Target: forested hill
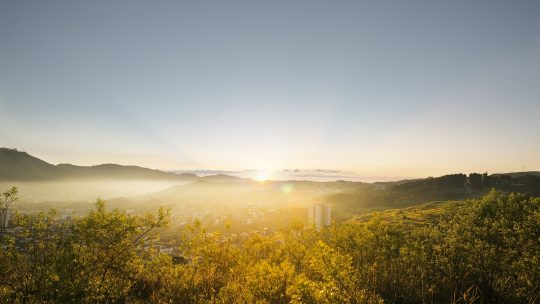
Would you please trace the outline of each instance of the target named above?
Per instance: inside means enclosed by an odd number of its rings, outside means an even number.
[[[468,175],[462,174],[455,174],[414,180],[383,183],[374,183],[372,188],[346,191],[328,195],[325,200],[342,209],[347,214],[353,214],[364,208],[401,208],[423,203],[435,201],[458,200],[482,196],[492,189],[496,189],[506,192],[518,192],[536,196],[540,196],[540,176],[530,172],[523,172],[523,174],[518,173],[504,174],[486,174],[472,173]]]
[[[69,179],[137,179],[160,180],[195,180],[199,178],[197,175],[188,173],[179,174],[150,169],[137,166],[125,166],[114,164],[106,164],[94,166],[79,166],[68,164],[53,165],[28,154],[28,153],[6,148],[0,148],[0,180],[9,181],[47,181]]]

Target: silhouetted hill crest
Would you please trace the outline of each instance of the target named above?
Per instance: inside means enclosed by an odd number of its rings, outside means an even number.
[[[55,165],[48,163],[29,154],[15,149],[0,148],[0,180],[13,181],[44,181],[68,179],[139,179],[162,180],[181,180],[183,181],[196,180],[200,177],[194,174],[188,173],[179,174],[136,166],[126,166],[115,164],[104,164],[93,166],[80,166],[69,164],[63,164]]]

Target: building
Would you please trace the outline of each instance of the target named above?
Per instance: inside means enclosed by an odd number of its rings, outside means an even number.
[[[319,229],[319,228],[331,225],[331,207],[323,204],[317,204],[309,207],[308,216],[308,224],[314,226]]]

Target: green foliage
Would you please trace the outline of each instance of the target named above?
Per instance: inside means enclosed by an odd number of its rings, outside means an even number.
[[[12,236],[9,242],[4,242],[5,249],[0,257],[0,263],[4,266],[0,283],[1,297],[7,301],[17,303],[87,303],[123,301],[131,290],[134,281],[144,268],[144,258],[147,253],[141,248],[143,237],[156,228],[165,224],[167,215],[162,209],[157,216],[136,217],[128,215],[118,210],[107,211],[103,201],[98,200],[95,210],[85,217],[68,222],[60,222],[56,220],[54,211],[40,214],[34,217],[22,215],[18,219],[18,225],[23,228]]]
[[[13,186],[10,190],[6,191],[0,195],[0,233],[3,233],[8,224],[8,219],[12,208],[14,203],[18,200],[18,188]]]
[[[539,281],[540,276],[539,249],[540,232],[539,225],[540,199],[527,197],[519,194],[513,194],[507,195],[494,191],[483,198],[460,210],[448,220],[432,228],[429,232],[431,239],[427,239],[423,244],[431,255],[427,255],[427,260],[433,263],[433,267],[428,268],[434,272],[440,272],[445,274],[446,278],[456,291],[463,292],[464,288],[474,286],[480,290],[485,297],[497,299],[502,302],[534,302],[537,298],[540,291]]]
[[[234,238],[228,233],[209,233],[196,221],[181,234],[181,258],[176,259],[144,248],[148,236],[167,222],[167,214],[163,210],[156,216],[130,216],[118,210],[108,211],[99,199],[90,215],[67,222],[57,221],[54,211],[35,216],[19,216],[18,223],[22,230],[3,239],[0,255],[0,302],[4,303],[384,303],[463,303],[486,302],[511,303],[537,303],[540,292],[540,199],[518,194],[509,194],[493,191],[481,199],[446,206],[439,204],[428,205],[438,210],[430,223],[419,225],[403,219],[429,207],[425,206],[376,215],[365,221],[351,221],[320,231],[298,227],[267,236],[256,234],[243,238]]]

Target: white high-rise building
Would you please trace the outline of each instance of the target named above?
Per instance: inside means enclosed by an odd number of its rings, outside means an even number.
[[[309,224],[315,226],[316,228],[320,228],[326,226],[330,226],[331,224],[331,207],[323,204],[317,204],[309,207],[308,216],[308,220]]]

